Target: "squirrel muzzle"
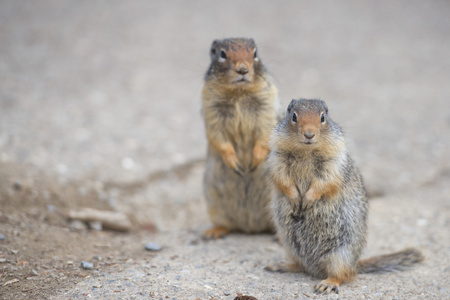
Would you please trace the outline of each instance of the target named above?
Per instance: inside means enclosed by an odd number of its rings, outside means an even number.
[[[308,145],[316,143],[318,140],[319,134],[319,130],[316,125],[310,124],[306,124],[302,126],[301,126],[299,130],[299,135],[301,139],[302,143]]]

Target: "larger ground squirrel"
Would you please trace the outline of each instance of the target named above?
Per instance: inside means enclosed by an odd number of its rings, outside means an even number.
[[[255,233],[267,231],[273,228],[269,214],[270,191],[269,174],[266,158],[269,150],[268,142],[271,131],[278,121],[279,109],[277,90],[258,56],[256,45],[253,39],[235,38],[214,41],[210,50],[211,63],[205,77],[205,82],[202,94],[202,101],[208,148],[204,181],[204,194],[207,202],[209,215],[214,227],[204,233],[204,238],[217,238],[225,235],[231,231],[239,231],[247,233]]]
[[[362,179],[347,150],[341,128],[329,118],[327,105],[322,100],[309,100],[301,99],[292,101],[288,107],[286,116],[273,131],[270,144],[272,151],[269,159],[275,185],[272,204],[274,219],[278,234],[294,263],[286,266],[288,271],[304,271],[323,280],[313,288],[318,293],[334,291],[338,292],[338,287],[341,283],[350,281],[359,273],[399,270],[423,260],[422,254],[417,249],[408,249],[392,254],[374,257],[366,260],[358,261],[366,242],[368,203],[363,185]],[[286,268],[282,266],[272,266],[267,269],[274,271]]]

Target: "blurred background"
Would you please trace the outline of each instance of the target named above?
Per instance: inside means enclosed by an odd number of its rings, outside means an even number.
[[[367,256],[389,252],[412,246],[419,247],[427,258],[424,264],[411,272],[380,277],[361,276],[357,282],[342,289],[346,298],[401,299],[442,299],[448,296],[450,197],[450,1],[371,1],[137,1],[1,0],[0,5],[0,286],[0,293],[12,299],[71,299],[88,297],[118,299],[126,295],[187,299],[233,298],[239,291],[263,298],[293,299],[309,293],[313,280],[308,276],[266,274],[262,268],[273,260],[282,258],[282,248],[269,236],[250,237],[235,235],[212,243],[200,242],[200,234],[210,226],[202,193],[206,141],[201,113],[201,92],[204,74],[209,64],[209,49],[213,40],[230,37],[253,37],[257,43],[262,61],[275,79],[283,108],[295,97],[320,98],[327,102],[331,117],[343,127],[351,153],[364,177],[371,202]],[[76,220],[68,220],[67,212],[86,207],[126,214],[134,225],[130,234],[119,234]],[[145,241],[157,242],[165,250],[155,253],[143,250]],[[92,262],[95,269],[86,270],[81,261]],[[74,290],[62,298],[62,293],[69,288]]]
[[[262,60],[276,80],[282,105],[286,106],[293,97],[321,98],[327,102],[333,119],[344,128],[350,149],[364,176],[369,194],[374,197],[411,189],[432,182],[450,171],[450,17],[450,3],[446,1],[246,1],[59,1],[1,1],[0,6],[0,161],[4,178],[26,178],[31,186],[39,178],[48,178],[52,185],[76,185],[81,196],[92,190],[112,208],[137,213],[142,220],[159,214],[162,204],[186,205],[195,198],[196,209],[203,210],[201,183],[206,146],[200,99],[204,73],[209,65],[209,47],[214,39],[230,37],[254,37]],[[173,218],[189,218],[189,211],[175,213],[170,209]],[[17,169],[23,169],[22,175],[14,175]],[[58,202],[70,201],[61,195]]]

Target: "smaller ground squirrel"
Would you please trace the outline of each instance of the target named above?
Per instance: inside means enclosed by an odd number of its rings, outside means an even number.
[[[272,130],[279,119],[280,114],[277,90],[264,67],[258,54],[256,45],[253,39],[239,38],[215,40],[210,49],[211,62],[205,77],[205,82],[202,94],[202,107],[208,144],[204,181],[204,192],[210,217],[214,227],[204,233],[204,238],[219,238],[231,231],[250,233],[266,232],[274,228],[271,222],[269,203],[270,199],[270,176],[266,159],[269,151],[268,142]]]
[[[316,293],[338,292],[338,286],[355,278],[357,273],[384,272],[404,269],[423,260],[422,254],[416,249],[407,249],[396,253],[374,257],[366,260],[358,261],[366,242],[368,204],[361,176],[348,153],[343,135],[339,126],[330,119],[325,101],[300,99],[294,100],[289,104],[285,118],[277,125],[272,134],[270,144],[272,151],[269,158],[274,184],[272,203],[273,216],[278,235],[293,260],[293,264],[285,266],[270,266],[265,269],[272,271],[304,271],[323,280],[313,288]]]

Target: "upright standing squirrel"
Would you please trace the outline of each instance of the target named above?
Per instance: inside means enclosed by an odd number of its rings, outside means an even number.
[[[279,102],[276,88],[258,56],[256,45],[253,39],[233,38],[213,41],[210,51],[211,63],[205,77],[205,82],[202,94],[203,111],[208,143],[208,149],[204,179],[204,194],[207,202],[209,215],[214,227],[203,234],[204,238],[219,238],[233,231],[241,231],[247,233],[267,232],[273,228],[270,215],[270,175],[267,164],[266,157],[269,151],[268,142],[272,130],[278,121],[279,111]]]
[[[366,241],[368,204],[361,176],[348,153],[343,135],[339,126],[329,118],[327,105],[323,100],[294,100],[289,104],[286,116],[275,128],[270,139],[271,153],[269,159],[275,185],[272,204],[274,219],[278,234],[295,264],[287,265],[287,271],[304,271],[323,280],[315,286],[314,291],[320,293],[334,291],[338,294],[338,286],[353,279],[357,273],[390,271],[403,269],[423,260],[422,254],[417,249],[408,249],[392,254],[374,257],[366,260],[358,261]],[[284,268],[276,265],[265,268],[272,271],[279,271]]]

